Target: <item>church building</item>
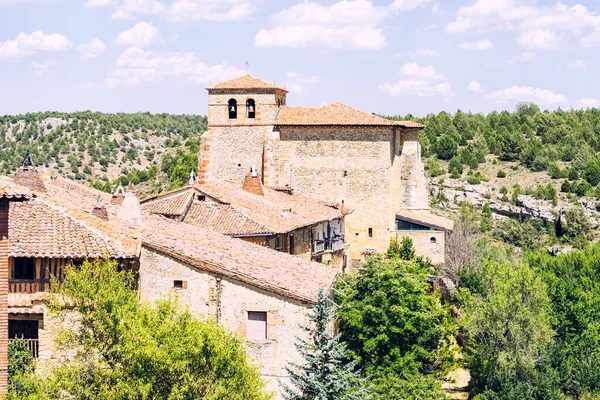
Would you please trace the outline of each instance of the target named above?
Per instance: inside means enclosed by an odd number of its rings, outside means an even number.
[[[424,126],[411,121],[391,121],[341,103],[334,103],[319,107],[287,106],[287,90],[248,75],[208,87],[208,130],[202,135],[199,156],[198,178],[201,185],[220,180],[243,181],[250,170],[257,170],[266,188],[287,188],[330,204],[339,204],[354,210],[345,220],[345,241],[350,244],[350,258],[356,265],[363,255],[386,250],[392,238],[412,237],[418,254],[428,257],[436,264],[444,263],[445,233],[452,230],[452,221],[431,213],[418,135]]]

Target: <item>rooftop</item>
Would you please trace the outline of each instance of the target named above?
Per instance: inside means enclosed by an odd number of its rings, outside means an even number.
[[[325,126],[329,125],[334,126],[348,125],[349,126],[398,126],[408,128],[423,128],[424,126],[415,122],[409,121],[393,121],[358,109],[339,102],[329,104],[319,107],[308,107],[286,106],[281,107],[275,123],[278,126],[308,126],[312,125]]]
[[[454,225],[453,221],[444,217],[433,214],[428,210],[414,209],[403,209],[397,213],[397,218],[410,222],[419,224],[427,226],[432,228],[441,230],[446,231],[452,231]]]
[[[55,204],[42,199],[38,198],[31,201],[11,203],[9,210],[9,255],[15,257],[85,258],[93,257],[130,258],[137,257],[140,242],[134,232],[124,228],[95,217],[85,211]]]
[[[286,92],[288,91],[284,89],[247,74],[240,77],[223,82],[217,84],[207,88],[209,90],[215,90],[220,89],[224,90],[247,89],[266,89],[277,90]]]
[[[182,224],[160,216],[144,213],[142,232],[144,245],[168,255],[199,269],[228,277],[243,282],[252,286],[304,302],[315,303],[319,289],[323,288],[326,292],[332,287],[337,273],[335,268],[276,251],[241,240],[203,230],[188,224]]]

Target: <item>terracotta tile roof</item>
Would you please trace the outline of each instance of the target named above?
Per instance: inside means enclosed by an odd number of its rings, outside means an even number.
[[[83,210],[59,206],[38,198],[27,202],[11,203],[9,211],[9,255],[15,257],[28,257],[83,258],[108,256],[112,258],[132,258],[138,256],[140,242],[134,232],[95,217]]]
[[[15,183],[7,177],[0,177],[0,198],[17,199],[26,199],[36,196],[29,188],[19,185]]]
[[[44,182],[46,189],[45,198],[55,203],[90,210],[97,204],[99,197],[101,203],[105,205],[109,205],[112,197],[110,193],[103,192],[70,179],[59,177],[51,177],[47,174],[42,173],[41,176]]]
[[[142,210],[152,213],[169,216],[181,216],[185,213],[194,195],[194,190],[187,190],[185,191],[180,191],[170,195],[163,196],[145,201],[142,206]]]
[[[249,236],[268,235],[273,233],[269,228],[249,218],[231,205],[211,202],[193,202],[183,222],[202,228],[209,231],[231,236]]]
[[[41,178],[37,171],[34,167],[22,167],[17,170],[14,178],[14,182],[18,184],[31,189],[38,192],[45,192],[46,190],[44,183]]]
[[[323,288],[326,292],[332,287],[337,273],[335,268],[267,248],[223,235],[203,230],[188,224],[183,224],[155,215],[144,213],[144,223],[142,228],[144,245],[161,252],[197,268],[234,279],[255,287],[290,298],[309,303],[315,303],[319,289]]]
[[[274,233],[286,233],[302,227],[316,224],[323,221],[329,221],[342,217],[341,210],[329,206],[319,201],[307,196],[299,194],[292,194],[264,187],[264,196],[257,195],[244,191],[241,184],[230,181],[213,181],[196,186],[199,191],[223,203],[232,205],[239,211],[249,218],[266,227]]]
[[[219,83],[208,88],[208,90],[221,89],[275,89],[281,91],[287,92],[288,91],[275,85],[264,81],[250,75],[245,75],[240,77],[223,82]]]
[[[321,107],[307,107],[285,106],[281,107],[276,119],[275,125],[280,126],[291,126],[314,125],[325,126],[330,125],[337,126],[341,125],[352,126],[399,126],[409,128],[423,128],[423,125],[410,121],[394,121],[374,115],[339,102],[335,102]]]
[[[433,214],[428,210],[412,209],[403,209],[396,214],[397,218],[410,222],[427,226],[432,228],[441,230],[446,231],[452,231],[454,225],[453,221],[444,217]]]

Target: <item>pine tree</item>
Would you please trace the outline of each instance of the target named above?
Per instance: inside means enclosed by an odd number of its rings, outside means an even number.
[[[335,317],[333,307],[329,305],[329,300],[321,290],[318,296],[318,301],[316,305],[307,315],[311,326],[300,326],[303,330],[309,333],[310,339],[297,338],[296,348],[305,360],[303,364],[290,363],[286,368],[291,380],[292,387],[283,384],[284,396],[287,400],[360,400],[370,399],[370,390],[365,380],[360,378],[360,372],[356,370],[356,361],[348,361],[348,352],[344,344],[339,342],[339,336],[334,336],[327,330]]]

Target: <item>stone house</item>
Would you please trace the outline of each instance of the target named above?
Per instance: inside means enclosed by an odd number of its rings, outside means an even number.
[[[316,261],[326,262],[343,270],[346,261],[345,230],[344,224],[345,218],[352,211],[340,204],[325,203],[294,192],[290,187],[265,187],[257,173],[249,173],[243,181],[227,180],[218,180],[202,183],[192,180],[188,186],[142,200],[141,204],[144,211],[163,216],[208,230]]]
[[[174,295],[195,314],[208,317],[238,333],[246,341],[251,358],[260,366],[263,378],[267,381],[269,390],[280,393],[279,381],[288,382],[288,377],[285,367],[288,362],[301,362],[295,347],[296,337],[307,335],[298,326],[308,323],[305,315],[315,303],[320,288],[327,293],[331,291],[337,272],[335,268],[226,236],[203,230],[189,224],[182,224],[159,216],[144,214],[143,241],[140,260],[140,295],[143,301],[154,301],[166,295]]]
[[[331,292],[339,268],[315,262],[201,228],[148,212],[143,212],[134,192],[118,189],[115,194],[106,194],[67,179],[47,176],[33,168],[21,168],[14,179],[0,176],[0,205],[7,204],[5,213],[0,208],[0,233],[9,240],[0,240],[0,287],[0,389],[6,386],[7,347],[9,339],[17,336],[27,338],[38,364],[37,371],[43,373],[60,360],[69,358],[70,352],[58,352],[54,346],[55,333],[61,322],[48,313],[45,305],[52,275],[60,278],[63,266],[99,257],[108,257],[137,272],[140,300],[151,302],[168,295],[174,296],[200,318],[210,318],[237,333],[246,343],[251,360],[260,368],[270,390],[279,393],[279,380],[286,381],[285,365],[290,361],[300,361],[294,345],[297,336],[307,335],[298,326],[305,321],[305,314],[315,303],[319,290]],[[335,208],[323,206],[328,214],[340,215]],[[222,195],[210,191],[216,200]]]
[[[364,252],[385,251],[392,237],[410,237],[415,241],[417,253],[429,257],[436,264],[444,263],[445,233],[452,229],[452,223],[430,212],[427,188],[418,136],[423,126],[412,121],[393,121],[362,111],[341,103],[334,103],[319,107],[286,106],[287,90],[248,75],[208,87],[208,129],[201,137],[198,172],[200,184],[226,179],[242,180],[249,169],[255,165],[265,187],[287,187],[316,199],[334,204],[344,204],[355,211],[345,219],[345,237],[350,246],[350,258],[357,261]]]

